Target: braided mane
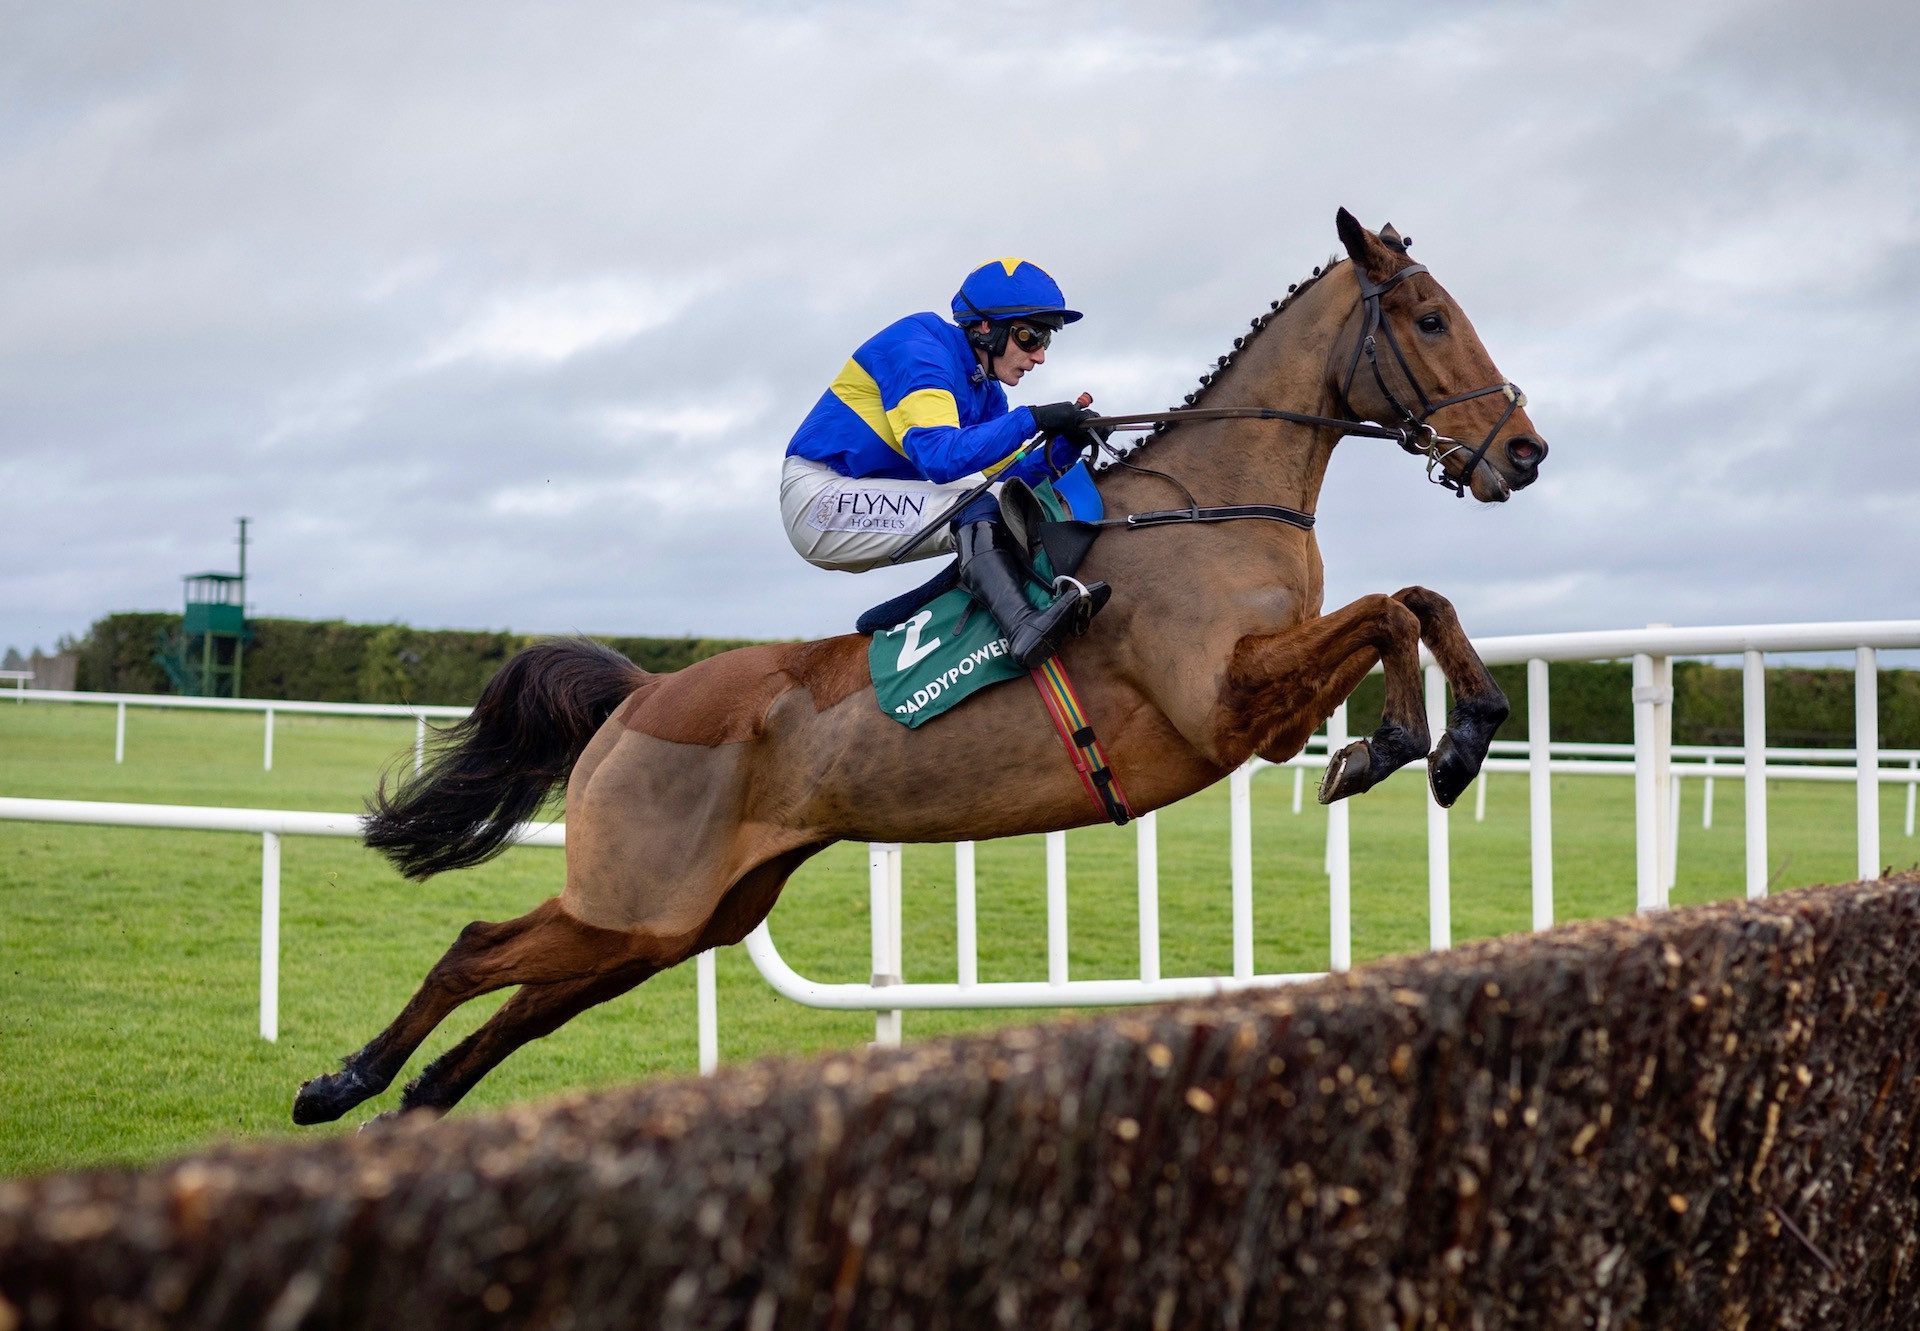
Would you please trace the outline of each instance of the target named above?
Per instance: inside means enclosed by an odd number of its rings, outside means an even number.
[[[1212,369],[1202,374],[1195,390],[1186,394],[1181,403],[1168,409],[1176,413],[1204,405],[1209,391],[1223,373],[1254,340],[1300,297],[1338,264],[1346,261],[1343,256],[1333,255],[1323,265],[1315,268],[1308,278],[1289,286],[1286,296],[1271,302],[1268,311],[1251,321],[1250,332],[1235,338],[1231,349],[1217,359]],[[1170,421],[1155,424],[1125,455],[1131,456],[1149,447],[1155,439],[1180,422]],[[1104,472],[1120,463],[1116,460],[1109,460],[1096,467],[1096,473]]]

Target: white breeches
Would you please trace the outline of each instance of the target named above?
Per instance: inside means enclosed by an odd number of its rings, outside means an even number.
[[[814,566],[837,571],[861,572],[882,564],[964,492],[981,481],[979,473],[944,485],[921,479],[849,478],[818,462],[790,455],[783,466],[780,497],[783,522],[795,550]],[[904,563],[951,553],[954,548],[951,527],[944,524],[917,545]]]

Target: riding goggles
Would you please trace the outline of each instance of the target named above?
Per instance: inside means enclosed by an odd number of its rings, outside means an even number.
[[[1053,329],[1043,328],[1035,328],[1022,323],[1016,323],[1009,326],[1009,332],[1012,343],[1025,353],[1047,348],[1050,344],[1053,333]]]

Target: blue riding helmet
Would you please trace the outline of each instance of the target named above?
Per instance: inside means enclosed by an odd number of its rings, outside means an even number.
[[[952,301],[952,317],[957,324],[967,325],[983,319],[996,323],[1026,317],[1056,327],[1082,319],[1082,313],[1065,307],[1065,298],[1058,284],[1042,269],[1027,260],[1009,257],[989,261],[968,274]]]

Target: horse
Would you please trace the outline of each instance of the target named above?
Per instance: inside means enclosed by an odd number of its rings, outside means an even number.
[[[440,736],[427,766],[390,795],[384,778],[370,801],[364,838],[411,880],[488,860],[564,781],[565,879],[561,893],[514,920],[467,924],[390,1025],[333,1071],[302,1084],[292,1108],[296,1124],[328,1122],[385,1090],[434,1027],[468,999],[513,985],[518,991],[472,1034],[435,1059],[404,1089],[398,1111],[446,1112],[514,1049],[704,950],[741,941],[766,917],[795,869],[834,841],[945,842],[1046,832],[1100,821],[1034,689],[994,688],[914,730],[881,713],[870,678],[867,637],[854,635],[741,647],[661,675],[585,639],[543,641],[512,657],[485,687],[472,713]],[[1321,801],[1355,796],[1422,756],[1437,800],[1450,805],[1474,778],[1508,706],[1443,596],[1419,586],[1367,596],[1322,615],[1323,563],[1310,522],[1183,521],[1101,533],[1081,570],[1115,589],[1103,613],[1061,652],[1135,813],[1160,808],[1220,780],[1255,754],[1276,763],[1293,757],[1377,662],[1385,672],[1380,726],[1330,757]],[[1459,307],[1389,225],[1373,233],[1342,208],[1335,222],[1344,251],[1272,304],[1145,441],[1097,469],[1094,480],[1109,515],[1156,510],[1177,489],[1191,506],[1272,505],[1311,514],[1336,444],[1349,433],[1389,434],[1426,459],[1429,478],[1483,503],[1500,503],[1535,480],[1548,448]],[[1456,698],[1439,743],[1431,744],[1417,662],[1424,641]]]

